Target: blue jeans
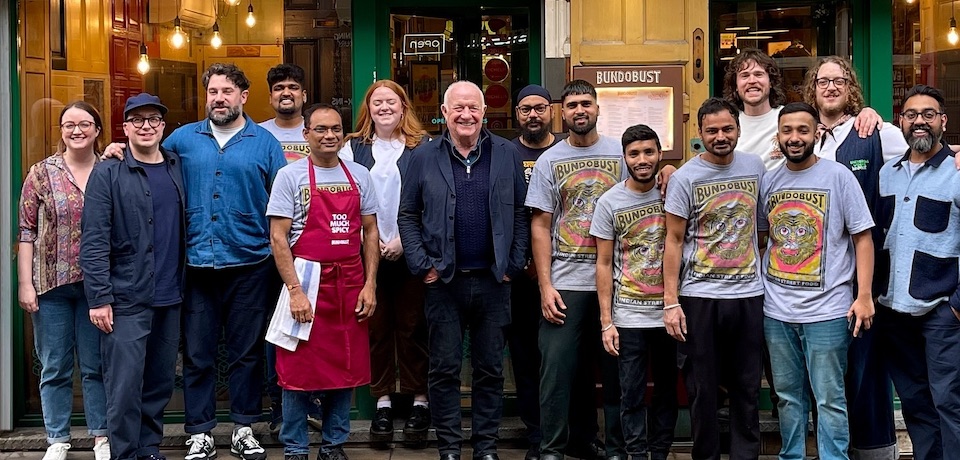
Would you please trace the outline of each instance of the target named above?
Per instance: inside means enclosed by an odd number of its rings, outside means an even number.
[[[780,400],[778,404],[782,442],[780,460],[805,459],[805,442],[810,403],[806,387],[812,389],[818,410],[817,437],[819,458],[824,460],[847,459],[850,439],[844,381],[847,363],[847,352],[851,338],[846,318],[810,323],[788,323],[764,317],[764,330],[770,354],[774,384]]]
[[[280,440],[284,445],[284,455],[309,454],[309,441],[306,418],[308,413],[321,406],[323,426],[320,453],[328,453],[332,448],[343,445],[348,437],[350,430],[350,411],[353,388],[340,389],[312,392],[283,389],[283,421],[280,433]]]
[[[40,388],[41,404],[48,443],[65,442],[70,441],[70,422],[73,400],[73,387],[74,353],[78,357],[83,393],[84,412],[89,434],[95,436],[106,436],[106,401],[100,352],[101,332],[90,322],[88,305],[81,281],[52,289],[38,297],[39,310],[32,317],[36,353],[41,363]]]
[[[463,360],[463,341],[465,330],[470,329],[471,360],[473,369],[472,400],[473,435],[471,439],[474,457],[497,453],[496,441],[502,414],[503,397],[503,353],[505,345],[505,327],[510,323],[510,285],[499,283],[489,272],[467,274],[457,273],[450,282],[436,281],[426,287],[425,311],[428,327],[429,367],[428,378],[428,390],[431,414],[436,432],[439,454],[460,454],[463,437],[461,422],[461,371]]]

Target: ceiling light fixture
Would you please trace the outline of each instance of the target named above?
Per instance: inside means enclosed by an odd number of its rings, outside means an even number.
[[[146,75],[150,70],[150,66],[149,57],[147,53],[147,47],[145,43],[141,43],[140,48],[140,55],[139,60],[136,66],[137,71],[142,75]]]
[[[174,49],[181,49],[186,42],[186,37],[182,30],[181,26],[181,22],[179,16],[176,16],[174,20],[174,31],[169,38],[170,44]]]
[[[246,25],[250,28],[254,27],[256,23],[256,19],[254,15],[254,9],[252,4],[252,0],[250,0],[247,10],[247,16],[245,21]]]
[[[957,31],[957,23],[955,17],[955,0],[951,0],[951,17],[949,23],[949,31],[947,35],[947,38],[950,44],[956,46],[960,41],[960,36]]]
[[[215,22],[212,29],[213,35],[210,41],[210,46],[214,49],[218,49],[222,46],[223,42],[220,32],[219,26],[218,22]]]

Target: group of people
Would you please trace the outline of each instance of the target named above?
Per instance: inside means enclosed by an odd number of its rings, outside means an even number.
[[[20,304],[33,318],[49,460],[64,460],[68,445],[73,356],[79,356],[86,416],[98,459],[161,459],[162,413],[172,394],[178,346],[182,337],[187,460],[215,458],[216,352],[221,339],[226,349],[233,453],[247,460],[267,457],[249,425],[260,419],[265,359],[273,430],[279,433],[287,460],[305,460],[309,454],[308,423],[321,424],[320,460],[345,460],[352,390],[367,383],[378,403],[370,429],[375,441],[393,439],[395,414],[405,413],[404,440],[418,445],[434,426],[440,460],[459,460],[462,451],[461,370],[466,332],[470,335],[473,459],[495,460],[503,403],[503,349],[509,345],[516,379],[518,406],[530,446],[524,459],[667,459],[677,423],[677,374],[683,374],[690,404],[694,459],[720,459],[720,406],[729,397],[730,458],[758,458],[760,447],[758,399],[764,367],[780,420],[783,458],[803,458],[809,408],[815,407],[820,458],[897,458],[890,382],[896,385],[916,458],[938,459],[960,449],[960,236],[960,161],[942,137],[946,121],[943,92],[920,84],[905,95],[899,130],[865,106],[857,76],[846,58],[826,57],[807,72],[803,101],[786,104],[779,68],[764,52],[748,49],[729,63],[722,97],[705,100],[696,116],[704,150],[678,169],[661,163],[661,140],[648,125],[630,126],[619,141],[596,131],[600,110],[594,86],[579,79],[566,84],[559,99],[566,134],[552,134],[553,98],[544,87],[528,85],[515,97],[519,137],[507,141],[482,126],[486,107],[480,87],[464,80],[448,85],[441,107],[447,130],[435,139],[425,134],[404,89],[388,79],[372,84],[360,105],[356,132],[346,136],[340,112],[329,104],[307,104],[303,69],[285,63],[266,75],[276,118],[257,124],[243,112],[250,83],[237,66],[215,63],[203,74],[207,118],[164,135],[166,107],[158,97],[143,93],[126,101],[123,124],[127,142],[99,149],[101,118],[89,104],[73,102],[60,113],[62,139],[57,153],[30,168],[21,197],[19,245]],[[603,432],[600,436],[594,392],[596,371],[602,380]],[[410,410],[394,411],[392,395],[412,398]]]

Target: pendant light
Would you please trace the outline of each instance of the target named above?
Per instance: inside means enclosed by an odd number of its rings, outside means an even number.
[[[177,15],[174,20],[174,31],[171,35],[169,39],[170,45],[175,49],[182,49],[186,42],[186,37],[182,30],[181,26],[181,22],[179,16]]]
[[[956,46],[960,41],[960,35],[958,35],[957,26],[957,22],[955,18],[955,1],[951,0],[951,17],[949,23],[949,31],[947,35],[947,38],[950,44]]]
[[[256,19],[254,15],[254,9],[252,4],[252,0],[250,0],[247,10],[247,16],[245,21],[246,25],[250,28],[254,27],[256,23]]]
[[[148,73],[150,69],[149,57],[147,53],[147,47],[145,43],[141,42],[140,49],[140,55],[139,60],[136,66],[137,71],[142,75],[144,75]]]
[[[210,46],[214,49],[218,49],[222,46],[223,42],[220,32],[219,26],[218,22],[215,22],[212,31],[213,35],[210,41]]]

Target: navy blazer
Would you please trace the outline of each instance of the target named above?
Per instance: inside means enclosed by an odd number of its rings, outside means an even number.
[[[454,221],[457,200],[449,144],[441,139],[417,146],[412,156],[402,186],[398,223],[401,240],[409,270],[416,276],[423,277],[434,267],[444,282],[449,282],[456,272]],[[486,139],[481,146],[486,154],[489,149],[491,159],[489,205],[494,255],[494,264],[490,268],[499,282],[506,275],[515,280],[525,266],[525,254],[529,239],[529,226],[528,213],[523,204],[526,193],[526,183],[518,151],[512,142],[485,131]]]
[[[82,232],[81,239],[80,264],[84,277],[85,292],[90,309],[110,304],[113,309],[152,306],[155,289],[154,258],[153,204],[148,180],[145,172],[127,148],[123,160],[113,158],[102,161],[95,166],[88,180],[81,223]],[[181,217],[180,257],[185,268],[185,244],[184,189],[180,158],[176,153],[160,148],[179,196]],[[185,286],[181,277],[181,289]]]

